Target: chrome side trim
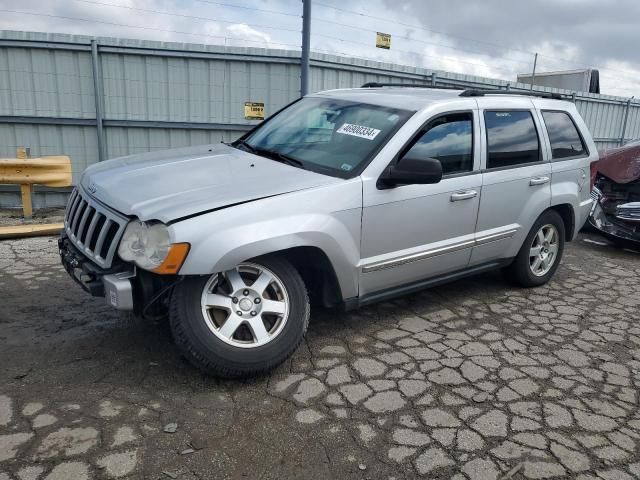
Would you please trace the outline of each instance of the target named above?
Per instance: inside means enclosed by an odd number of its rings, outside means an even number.
[[[446,246],[428,250],[404,256],[389,260],[379,261],[362,267],[362,272],[365,273],[400,266],[409,263],[461,250],[472,247],[476,241],[473,240],[466,241]]]
[[[501,240],[511,238],[517,233],[518,229],[511,229],[506,231],[487,235],[480,237],[475,239],[475,243],[474,246],[484,245],[485,244],[490,243]]]
[[[375,262],[362,266],[362,273],[366,273],[401,266],[410,263],[462,250],[476,246],[483,245],[497,241],[513,237],[519,230],[515,228],[501,232],[484,235],[473,240],[469,240],[442,247],[435,248],[399,257],[393,259]]]

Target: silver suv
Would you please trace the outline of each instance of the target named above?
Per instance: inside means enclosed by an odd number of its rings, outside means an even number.
[[[295,101],[231,144],[210,145],[127,156],[95,165],[85,171],[69,201],[59,245],[64,268],[91,294],[105,297],[108,305],[149,317],[168,316],[176,343],[186,357],[203,371],[228,378],[265,372],[282,362],[297,348],[307,330],[311,304],[353,308],[500,267],[510,279],[525,287],[542,285],[552,277],[559,265],[565,242],[573,239],[591,209],[589,164],[597,159],[597,149],[574,105],[547,94],[522,96],[508,92],[397,87],[369,84],[362,88],[325,91]]]

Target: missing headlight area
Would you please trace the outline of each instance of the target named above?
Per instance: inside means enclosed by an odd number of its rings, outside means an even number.
[[[591,225],[613,239],[636,242],[640,243],[640,139],[619,148],[603,152],[596,166],[597,172],[592,196],[594,200],[594,205],[589,219]]]

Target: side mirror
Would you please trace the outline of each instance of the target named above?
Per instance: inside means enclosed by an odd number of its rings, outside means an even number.
[[[403,157],[394,165],[389,165],[381,176],[378,181],[378,188],[382,189],[395,187],[400,185],[419,184],[431,184],[440,183],[442,176],[442,166],[439,160],[432,158],[421,158],[409,155]]]

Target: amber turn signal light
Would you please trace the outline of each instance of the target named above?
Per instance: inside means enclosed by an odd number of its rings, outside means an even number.
[[[177,274],[187,257],[190,247],[190,243],[177,243],[170,246],[168,254],[162,264],[153,270],[154,273],[163,274]]]

